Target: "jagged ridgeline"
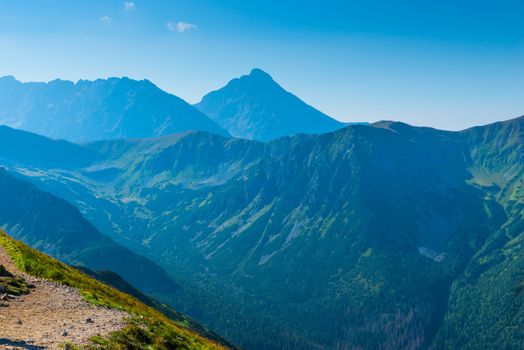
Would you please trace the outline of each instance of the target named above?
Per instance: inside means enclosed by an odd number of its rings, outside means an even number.
[[[180,320],[170,319],[151,307],[147,306],[133,297],[110,287],[84,274],[78,270],[30,248],[23,243],[14,239],[0,230],[0,253],[4,252],[14,265],[18,269],[29,276],[58,283],[77,290],[86,302],[98,307],[103,307],[116,310],[125,315],[122,326],[105,337],[93,336],[84,344],[69,344],[67,348],[72,349],[147,349],[229,349],[234,347],[201,327],[196,327],[188,320]],[[40,285],[27,285],[21,277],[15,276],[4,267],[0,265],[0,287],[7,292],[10,297],[25,294],[38,293]],[[16,344],[32,348],[40,346],[32,339],[29,344],[23,341]],[[46,327],[45,319],[46,315],[34,315],[42,318],[41,329]],[[94,323],[94,319],[88,318],[86,323]],[[16,320],[5,320],[5,322],[14,323]],[[4,308],[8,309],[13,306],[6,304]],[[67,331],[61,335],[66,339]],[[23,325],[22,321],[18,322]]]
[[[524,268],[523,117],[459,132],[420,128],[397,122],[355,125],[320,135],[298,135],[265,142],[226,138],[206,132],[190,132],[142,140],[110,140],[81,145],[66,144],[74,151],[93,155],[83,164],[57,159],[58,140],[38,139],[50,152],[38,159],[0,147],[0,156],[9,173],[75,205],[97,228],[118,243],[151,260],[176,277],[179,287],[174,293],[162,289],[149,293],[248,349],[344,349],[354,347],[377,349],[439,349],[520,348],[524,342],[522,276]],[[27,138],[20,138],[13,129],[1,128],[1,139],[20,150],[27,146]]]
[[[140,137],[152,137],[190,130],[202,130],[228,136],[228,133],[202,113],[183,100],[160,89],[148,80],[139,81],[127,78],[98,79],[94,81],[82,80],[75,83],[70,81],[56,80],[46,83],[23,83],[10,76],[0,78],[0,124],[4,124],[50,137],[80,142],[117,138]]]

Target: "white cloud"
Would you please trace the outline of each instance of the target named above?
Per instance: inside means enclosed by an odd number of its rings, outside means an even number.
[[[135,3],[133,2],[124,2],[124,10],[127,11],[131,11],[135,10]]]
[[[167,30],[174,31],[176,30],[176,24],[173,22],[166,22],[166,27],[169,29]]]
[[[193,24],[184,22],[178,22],[176,25],[177,30],[182,33],[189,30],[196,30],[197,28],[197,26]]]
[[[108,16],[104,16],[100,18],[100,21],[103,23],[107,24],[111,24],[112,22],[112,18]]]
[[[184,32],[197,29],[197,26],[194,24],[183,22],[181,21],[177,23],[171,22],[167,22],[166,25],[168,29],[169,30],[175,32],[173,31],[177,31],[180,33],[184,33]]]

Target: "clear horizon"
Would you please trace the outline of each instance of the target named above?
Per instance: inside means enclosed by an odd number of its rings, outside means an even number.
[[[455,131],[459,131],[467,129],[472,127],[481,126],[493,123],[506,121],[509,120],[519,118],[524,116],[524,114],[512,116],[495,120],[485,123],[470,125],[465,127],[461,129],[447,129],[439,128],[429,125],[422,125],[410,124],[410,125],[422,127],[430,127],[439,129],[444,130]],[[45,81],[34,81],[30,80],[26,81],[23,81],[14,76],[12,77],[23,83],[48,83],[54,80],[70,81],[76,84],[78,81],[83,80],[93,81],[94,79],[84,79],[72,80],[57,78]],[[333,116],[329,115],[331,117],[341,122],[358,123],[362,122],[375,123],[387,121],[392,121],[405,122],[401,120],[388,119],[370,120],[362,121],[356,120],[348,121],[340,120]],[[106,79],[115,78],[120,79],[125,78],[134,79],[127,76],[107,76],[109,77],[97,78],[96,79]],[[150,80],[151,79],[144,78],[152,83],[162,90],[174,95],[174,93],[161,88],[155,82]],[[191,104],[194,104],[199,101],[193,102],[185,101]],[[8,76],[0,76],[1,79]],[[307,100],[303,102],[308,103]],[[208,91],[210,92],[214,90]],[[275,82],[279,83],[278,81]]]
[[[11,75],[22,81],[76,80],[126,76],[135,79],[148,79],[161,88],[191,103],[198,102],[203,95],[258,67],[269,73],[283,87],[314,107],[336,119],[347,122],[372,122],[380,120],[397,120],[411,124],[453,130],[514,118],[524,114],[524,30],[518,23],[524,4],[517,1],[502,1],[495,4],[487,1],[441,2],[437,4],[414,4],[404,1],[363,4],[355,2],[330,1],[322,6],[293,0],[284,2],[270,1],[259,4],[230,0],[217,3],[210,1],[74,1],[0,1],[0,76]]]

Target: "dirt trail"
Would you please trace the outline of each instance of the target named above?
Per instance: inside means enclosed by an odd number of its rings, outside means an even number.
[[[36,287],[27,295],[7,301],[0,301],[8,306],[0,307],[0,349],[60,349],[65,342],[70,342],[76,344],[84,344],[91,337],[96,335],[107,336],[110,332],[120,329],[124,324],[124,318],[128,316],[125,312],[94,306],[83,301],[82,297],[76,289],[33,277],[21,272],[14,266],[2,247],[0,247],[0,264],[13,274],[21,277]]]

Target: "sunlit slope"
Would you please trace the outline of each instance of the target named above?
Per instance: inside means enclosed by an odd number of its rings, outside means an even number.
[[[13,239],[0,230],[0,245],[7,253],[18,268],[33,276],[65,284],[78,289],[87,301],[93,304],[121,310],[131,314],[126,327],[112,334],[106,339],[97,337],[92,339],[92,345],[100,346],[105,349],[151,348],[156,349],[223,349],[228,348],[216,342],[205,338],[189,328],[184,324],[175,323],[154,309],[143,304],[136,299],[95,280],[79,271],[28,247],[19,241]]]
[[[460,132],[449,132],[386,121],[369,126],[354,125],[327,134],[286,137],[267,143],[230,139],[202,132],[192,132],[154,139],[106,141],[84,146],[101,158],[84,167],[51,169],[39,166],[37,175],[22,161],[13,168],[27,179],[75,204],[104,233],[153,259],[184,282],[181,291],[154,294],[224,335],[251,349],[289,347],[309,349],[360,346],[366,348],[456,348],[468,333],[472,349],[481,341],[501,347],[519,344],[521,294],[522,268],[521,240],[522,226],[522,117],[517,119]]]

